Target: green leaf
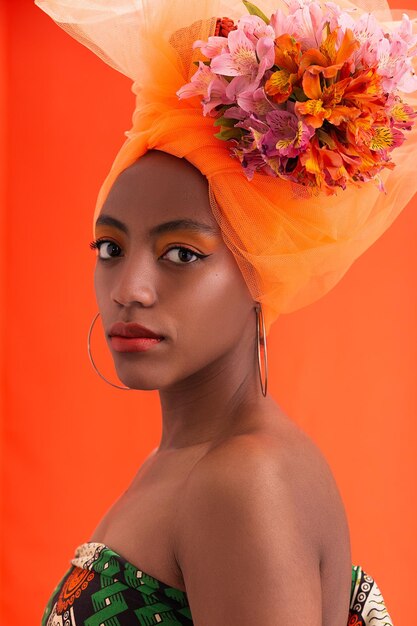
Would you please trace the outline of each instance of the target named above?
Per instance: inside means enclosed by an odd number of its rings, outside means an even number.
[[[229,128],[231,129],[225,129],[220,132],[215,134],[214,136],[219,139],[225,141],[227,141],[231,139],[240,139],[242,136],[242,131],[239,129],[233,128]]]
[[[219,117],[214,123],[214,126],[220,126],[228,128],[232,128],[235,124],[236,120],[222,116],[223,117]]]
[[[303,102],[305,102],[309,100],[309,99],[301,88],[297,86],[293,86],[293,93],[296,99],[296,101]]]
[[[254,15],[257,16],[262,19],[265,23],[269,25],[270,21],[264,13],[257,7],[252,3],[247,0],[242,0],[243,3],[250,15]]]

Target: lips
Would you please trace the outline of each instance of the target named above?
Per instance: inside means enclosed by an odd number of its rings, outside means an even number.
[[[129,323],[117,322],[111,326],[109,332],[109,336],[117,336],[127,338],[144,338],[159,339],[163,339],[163,336],[159,335],[147,328],[138,324],[133,322]]]

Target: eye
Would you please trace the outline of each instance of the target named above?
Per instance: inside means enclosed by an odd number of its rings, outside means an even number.
[[[188,248],[181,246],[174,246],[164,253],[161,258],[167,258],[171,261],[177,264],[189,264],[199,260],[206,257],[207,255],[200,254]]]
[[[102,260],[107,260],[118,256],[117,251],[120,251],[122,249],[115,242],[111,240],[102,239],[98,239],[90,242],[90,249],[98,249],[98,257]]]

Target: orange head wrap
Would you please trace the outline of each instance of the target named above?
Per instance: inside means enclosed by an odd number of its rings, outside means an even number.
[[[112,185],[119,174],[148,150],[155,149],[186,159],[199,169],[209,182],[211,207],[226,243],[234,255],[254,299],[262,303],[267,330],[280,313],[292,312],[315,301],[328,292],[341,278],[352,264],[391,224],[412,197],[417,187],[414,165],[417,136],[417,128],[407,133],[407,140],[396,149],[393,157],[396,167],[381,174],[387,193],[382,192],[371,182],[341,190],[335,195],[313,194],[299,185],[257,172],[249,182],[239,161],[231,157],[228,144],[214,137],[213,118],[203,116],[199,98],[179,100],[176,93],[194,74],[199,51],[193,50],[193,41],[205,40],[215,32],[216,18],[226,15],[235,21],[246,13],[240,0],[110,0],[101,2],[85,0],[36,0],[37,4],[63,28],[113,67],[131,78],[136,101],[132,126],[100,190],[94,215],[94,223]],[[365,10],[372,10],[384,22],[392,22],[393,17],[385,0],[338,0],[343,8],[356,7],[358,16]],[[279,0],[263,0],[261,9],[269,16],[283,3]],[[415,107],[417,98],[407,95],[407,102]]]

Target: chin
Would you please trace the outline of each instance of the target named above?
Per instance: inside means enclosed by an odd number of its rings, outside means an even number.
[[[167,385],[166,376],[163,375],[159,366],[152,367],[148,364],[119,363],[115,361],[114,365],[118,377],[122,384],[132,389],[147,391],[158,390]]]
[[[160,381],[156,378],[152,376],[143,374],[142,373],[126,372],[126,368],[123,368],[123,372],[116,368],[118,378],[122,384],[132,389],[137,390],[150,391],[154,390],[158,390],[161,386]]]

